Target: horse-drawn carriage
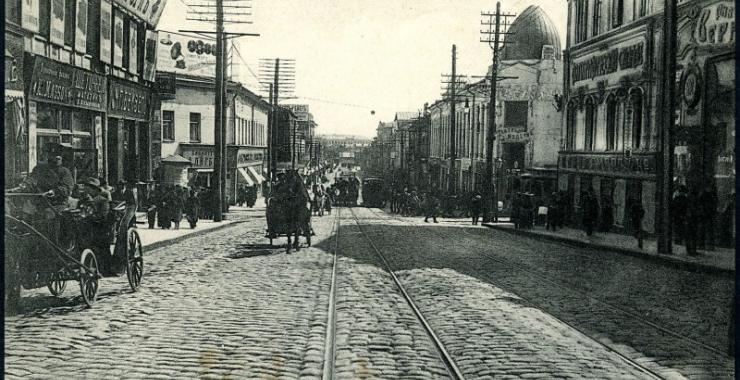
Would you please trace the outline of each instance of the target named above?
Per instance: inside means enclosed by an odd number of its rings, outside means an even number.
[[[282,182],[276,185],[270,195],[266,200],[267,204],[266,214],[267,224],[266,236],[273,246],[273,239],[283,236],[287,237],[288,241],[286,250],[289,254],[292,246],[297,252],[300,248],[299,243],[299,236],[305,236],[309,248],[311,244],[311,236],[313,232],[311,225],[311,215],[312,215],[310,198],[303,184],[303,180],[297,172],[291,172]],[[291,238],[295,239],[292,245]]]
[[[384,183],[382,179],[376,178],[364,178],[362,184],[362,192],[363,206],[368,207],[372,207],[383,208],[385,204],[384,193]]]
[[[66,281],[78,281],[84,303],[91,307],[97,299],[100,278],[104,276],[121,275],[125,270],[131,290],[136,291],[141,283],[143,272],[143,257],[141,240],[135,228],[135,204],[127,205],[124,201],[113,207],[106,222],[110,227],[110,243],[114,250],[105,252],[94,252],[93,233],[85,228],[85,210],[55,207],[44,194],[28,193],[5,193],[5,287],[6,291],[5,302],[6,308],[14,308],[20,300],[21,288],[32,289],[46,286],[54,296],[60,296],[66,288]]]

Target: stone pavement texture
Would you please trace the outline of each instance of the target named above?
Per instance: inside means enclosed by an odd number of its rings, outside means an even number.
[[[664,377],[673,378],[734,379],[734,361],[725,354],[730,310],[729,306],[735,283],[727,277],[695,272],[636,257],[544,241],[450,221],[438,224],[424,223],[422,218],[402,218],[369,210],[363,216],[363,222],[379,242],[378,247],[387,252],[388,259],[397,271],[439,268],[453,270],[514,294],[533,307],[562,320]],[[434,291],[442,295],[446,289],[440,288]]]
[[[307,355],[311,347],[323,347],[331,270],[331,255],[314,248],[302,249],[299,254],[287,255],[282,247],[272,248],[258,243],[263,242],[264,219],[256,219],[145,253],[145,274],[140,292],[130,293],[125,278],[102,278],[99,301],[90,309],[85,309],[78,297],[76,284],[68,283],[68,298],[52,298],[44,288],[24,292],[21,314],[5,317],[5,376],[10,379],[103,379],[107,378],[136,379],[279,379],[319,378],[322,367],[321,359]],[[329,236],[330,223],[316,223],[317,243]]]
[[[511,223],[487,223],[486,226],[496,229],[513,233],[544,238],[601,249],[614,250],[636,256],[641,256],[684,266],[688,268],[692,268],[734,276],[735,270],[735,249],[718,248],[713,251],[701,251],[699,256],[690,256],[686,254],[685,246],[674,244],[674,254],[670,255],[661,254],[657,252],[657,243],[655,238],[645,237],[642,250],[637,247],[637,242],[634,237],[615,233],[596,232],[589,238],[583,230],[565,227],[554,232],[539,226],[526,230],[516,230]]]

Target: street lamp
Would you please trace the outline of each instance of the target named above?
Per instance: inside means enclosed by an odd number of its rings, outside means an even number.
[[[498,222],[498,214],[499,192],[500,180],[499,175],[501,171],[503,164],[503,160],[499,157],[495,160],[496,174],[496,184],[493,189],[494,193],[494,222]]]

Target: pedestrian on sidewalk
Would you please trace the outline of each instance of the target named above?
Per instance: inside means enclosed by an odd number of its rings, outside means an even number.
[[[687,231],[686,229],[687,225],[688,197],[686,185],[679,185],[677,190],[674,194],[671,204],[671,210],[673,222],[673,227],[675,239],[674,240],[676,244],[683,244],[686,237]]]
[[[478,225],[478,223],[481,211],[482,203],[482,197],[480,194],[474,193],[470,201],[470,212],[472,219],[472,225]]]
[[[639,249],[643,249],[643,241],[642,220],[644,216],[645,212],[639,200],[633,197],[628,200],[629,208],[629,214],[634,235],[637,240]]]
[[[601,232],[608,233],[613,225],[613,208],[611,200],[608,193],[601,193]]]
[[[595,226],[598,219],[599,207],[598,201],[594,194],[594,190],[592,186],[589,186],[587,190],[583,196],[582,202],[583,218],[583,225],[586,232],[587,236],[592,236],[594,231]]]
[[[558,193],[554,191],[551,195],[547,208],[547,215],[546,230],[552,230],[554,233],[557,229],[560,210],[559,209]]]
[[[425,194],[425,201],[423,202],[424,206],[425,217],[424,222],[427,223],[429,218],[432,218],[434,223],[438,223],[437,219],[437,215],[439,207],[439,201],[435,195],[436,194],[430,193]]]
[[[686,236],[686,251],[689,256],[697,256],[698,254],[697,250],[699,243],[699,233],[698,228],[693,224],[702,222],[700,222],[703,212],[702,207],[699,203],[699,189],[694,185],[690,190],[687,199],[687,211],[685,228]]]
[[[186,217],[191,228],[194,229],[197,225],[199,218],[200,206],[200,202],[199,195],[195,188],[190,190],[188,199],[185,206],[186,212]]]

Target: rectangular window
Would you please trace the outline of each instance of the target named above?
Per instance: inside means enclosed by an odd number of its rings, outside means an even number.
[[[576,40],[575,42],[578,43],[586,40],[587,36],[587,22],[588,4],[587,0],[577,0],[576,5],[576,22],[575,26]]]
[[[613,0],[612,7],[612,27],[615,28],[619,27],[623,24],[624,18],[624,0]]]
[[[175,136],[174,131],[175,130],[174,125],[174,111],[170,111],[164,110],[162,113],[162,137],[163,141],[174,141]]]
[[[606,137],[606,149],[611,151],[616,149],[616,137],[618,114],[618,103],[616,99],[612,99],[607,102],[607,114]]]
[[[527,129],[528,117],[528,101],[505,101],[504,118],[504,127],[509,128],[522,128]]]
[[[638,12],[639,17],[643,17],[647,15],[648,13],[648,9],[649,5],[648,4],[648,0],[639,0],[640,5],[639,8],[639,14]]]
[[[585,141],[584,150],[594,150],[595,133],[597,122],[597,105],[590,103],[586,105],[585,136]]]
[[[593,12],[592,31],[592,35],[595,36],[599,35],[600,30],[600,26],[602,6],[602,0],[595,0]]]
[[[201,142],[201,117],[200,113],[190,113],[190,142]]]

